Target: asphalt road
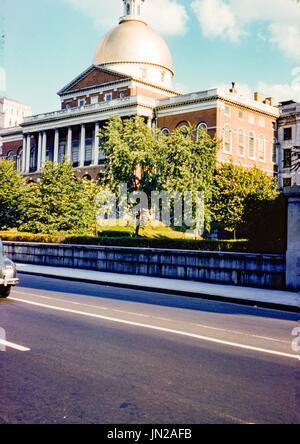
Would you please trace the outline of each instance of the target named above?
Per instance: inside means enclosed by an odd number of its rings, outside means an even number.
[[[0,423],[32,423],[36,424],[53,423],[153,424],[260,423],[300,423],[300,361],[291,347],[293,328],[300,327],[299,315],[273,310],[261,309],[204,300],[21,275],[21,285],[13,291],[10,299],[0,301],[0,327],[6,332],[6,351],[0,352]]]

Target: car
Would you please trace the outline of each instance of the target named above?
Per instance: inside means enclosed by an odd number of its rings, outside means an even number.
[[[10,294],[12,287],[19,284],[19,280],[17,274],[16,265],[9,259],[4,256],[4,252],[2,240],[0,238],[0,298],[7,298]]]

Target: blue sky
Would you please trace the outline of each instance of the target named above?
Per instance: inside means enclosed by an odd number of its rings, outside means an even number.
[[[235,80],[245,95],[251,90],[260,90],[279,99],[295,98],[300,101],[300,4],[295,0],[147,0],[146,14],[151,26],[163,34],[169,45],[173,56],[176,75],[174,85],[185,92],[196,91],[216,86],[228,85]],[[1,35],[5,34],[5,41],[1,44],[0,67],[5,69],[6,77],[5,95],[31,105],[34,113],[59,109],[58,90],[90,65],[97,43],[117,21],[122,12],[122,0],[0,0],[0,17]],[[0,88],[5,88],[0,74]]]

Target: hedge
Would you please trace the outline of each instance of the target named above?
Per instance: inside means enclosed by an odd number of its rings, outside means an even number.
[[[196,250],[209,251],[223,251],[257,253],[285,253],[284,247],[280,242],[276,243],[271,243],[257,244],[244,240],[240,241],[226,240],[202,240],[180,239],[133,237],[112,237],[72,236],[59,236],[43,234],[36,234],[13,232],[0,232],[0,238],[5,241],[17,242],[42,243],[54,243],[74,245],[112,246],[135,247],[151,248],[174,249]]]

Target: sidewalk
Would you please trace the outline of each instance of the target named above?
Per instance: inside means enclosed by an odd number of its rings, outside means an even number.
[[[139,290],[181,295],[186,296],[237,303],[248,305],[279,309],[297,312],[300,312],[300,294],[284,291],[232,286],[170,279],[110,273],[86,270],[53,267],[24,264],[17,264],[17,269],[19,273],[77,281]]]

